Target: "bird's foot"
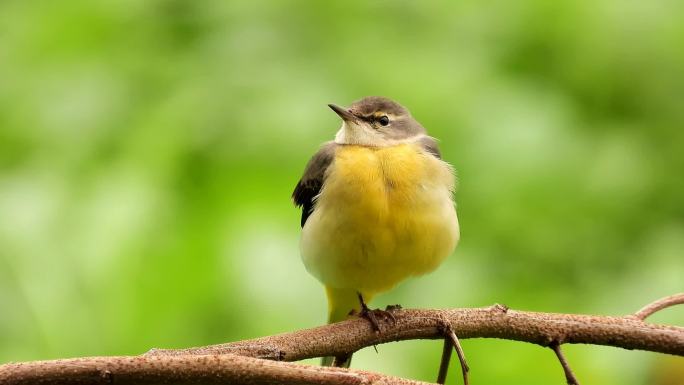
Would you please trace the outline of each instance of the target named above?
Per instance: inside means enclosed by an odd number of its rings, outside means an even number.
[[[393,326],[396,322],[396,318],[394,314],[396,311],[401,309],[401,305],[391,305],[387,306],[385,310],[379,309],[371,309],[364,303],[366,302],[361,301],[361,309],[358,314],[354,311],[352,311],[352,315],[358,315],[359,317],[367,319],[370,322],[372,327],[375,332],[381,332],[380,321],[387,322],[391,323]]]

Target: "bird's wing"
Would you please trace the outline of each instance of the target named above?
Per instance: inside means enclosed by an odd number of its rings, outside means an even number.
[[[428,136],[423,136],[417,141],[423,148],[427,152],[439,159],[441,159],[441,153],[438,146],[437,141],[435,138]]]
[[[307,219],[313,210],[313,202],[315,197],[319,194],[323,184],[326,170],[334,158],[335,151],[338,145],[332,141],[323,144],[319,150],[309,161],[306,167],[303,175],[293,191],[292,198],[296,206],[302,207],[301,226],[303,227]]]

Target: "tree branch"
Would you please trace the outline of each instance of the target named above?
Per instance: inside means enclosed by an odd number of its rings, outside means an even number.
[[[577,343],[602,345],[664,353],[684,356],[684,327],[649,324],[631,316],[617,317],[530,312],[510,310],[500,305],[489,307],[478,308],[438,310],[402,309],[394,312],[396,321],[383,324],[382,333],[376,333],[365,319],[353,319],[329,325],[272,336],[230,343],[193,348],[172,350],[154,349],[146,354],[153,355],[220,354],[228,353],[276,360],[293,361],[315,357],[345,355],[369,346],[390,342],[413,339],[443,339],[443,325],[449,324],[460,339],[475,338],[498,338],[528,342],[547,347],[554,343]]]
[[[449,337],[457,352],[457,354],[461,366],[464,385],[469,385],[468,372],[470,370],[465,358],[465,355],[461,346],[458,338],[450,327],[447,331]]]
[[[422,385],[427,383],[360,371],[337,368],[294,364],[233,355],[191,355],[185,356],[95,357],[23,363],[13,363],[0,366],[0,384],[9,385],[58,384],[62,385],[93,384],[152,384],[171,383],[179,385],[192,384],[282,384],[305,385],[311,384],[340,385],[389,384]]]
[[[677,294],[662,298],[647,305],[635,313],[634,317],[640,320],[644,320],[651,315],[665,308],[680,304],[684,304],[684,293]]]
[[[575,376],[562,352],[560,345],[558,343],[554,343],[549,347],[555,352],[556,356],[560,363],[563,369],[566,379],[566,383],[569,385],[579,385],[579,384]]]
[[[436,383],[441,385],[445,384],[448,372],[449,365],[452,353],[454,348],[450,338],[445,336],[443,344],[443,350],[437,379]]]
[[[207,383],[266,384],[418,384],[418,382],[366,372],[343,369],[300,365],[277,361],[294,361],[308,358],[349,354],[365,347],[399,340],[444,338],[445,325],[461,338],[497,338],[522,341],[553,348],[565,343],[584,343],[650,351],[684,356],[684,328],[646,323],[639,317],[679,302],[684,293],[657,301],[633,315],[621,317],[579,315],[517,311],[499,305],[483,308],[438,310],[398,310],[393,313],[396,320],[384,324],[380,333],[375,332],[366,319],[353,319],[338,323],[300,331],[224,344],[196,348],[172,350],[152,350],[142,356],[128,357],[99,357],[6,364],[0,366],[0,384],[7,385],[40,383],[47,384],[75,384],[92,383],[143,384],[166,382],[185,384]]]

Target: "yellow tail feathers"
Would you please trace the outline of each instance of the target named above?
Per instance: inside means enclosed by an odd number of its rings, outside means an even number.
[[[326,292],[328,299],[328,311],[329,315],[328,319],[328,323],[333,323],[345,320],[349,318],[349,314],[353,311],[358,314],[361,309],[358,293],[356,290],[350,289],[339,289],[326,286]],[[336,366],[343,367],[349,367],[351,360],[351,354],[342,362],[335,362]],[[334,361],[334,357],[324,357],[322,361],[322,366],[332,366]],[[366,303],[370,302],[371,296],[364,293],[363,298]]]

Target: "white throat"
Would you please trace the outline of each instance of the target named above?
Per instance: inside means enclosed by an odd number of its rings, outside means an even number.
[[[382,137],[372,128],[362,124],[361,125],[354,122],[348,122],[344,121],[341,127],[338,131],[335,136],[334,142],[338,144],[367,146],[372,147],[385,147],[408,143],[416,142],[427,136],[422,133],[409,137],[398,139],[386,139]]]
[[[336,134],[334,142],[339,144],[356,145],[380,147],[394,144],[389,141],[381,137],[371,128],[365,125],[353,122],[343,121],[342,126]]]

